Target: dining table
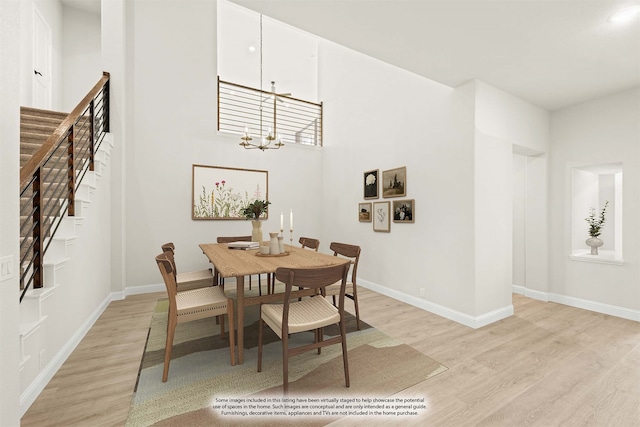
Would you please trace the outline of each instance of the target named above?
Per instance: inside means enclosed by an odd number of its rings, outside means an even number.
[[[270,293],[254,296],[245,296],[245,290],[244,277],[257,274],[274,274],[279,267],[294,268],[309,268],[326,267],[350,263],[349,259],[297,247],[290,245],[285,245],[285,252],[281,254],[269,255],[260,254],[258,249],[243,250],[229,248],[227,243],[203,243],[198,245],[217,271],[218,276],[225,278],[235,278],[236,282],[237,342],[238,353],[237,364],[243,364],[244,336],[244,309],[249,306],[258,304],[283,302],[284,293]],[[302,289],[291,292],[291,298],[297,298],[314,295],[315,289]]]

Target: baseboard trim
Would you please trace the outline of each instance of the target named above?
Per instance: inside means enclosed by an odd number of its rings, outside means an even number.
[[[102,301],[93,313],[79,328],[31,383],[20,396],[20,417],[22,417],[33,403],[70,355],[94,324],[112,300],[112,295],[110,294]]]
[[[573,307],[587,310],[635,321],[640,322],[640,310],[634,310],[626,308],[579,298],[554,293],[550,293],[529,289],[523,286],[513,285],[513,292],[529,297],[543,301],[557,303]]]
[[[534,299],[547,302],[549,301],[549,297],[548,293],[535,290],[527,288],[521,285],[512,285],[512,292],[518,294]]]
[[[633,321],[640,322],[640,310],[634,310],[626,308],[588,300],[551,293],[549,295],[549,301],[600,313],[622,318]]]
[[[406,294],[377,284],[366,280],[358,279],[358,285],[387,296],[456,322],[473,329],[477,329],[508,317],[514,314],[514,309],[512,304],[478,316],[472,316],[429,301]]]

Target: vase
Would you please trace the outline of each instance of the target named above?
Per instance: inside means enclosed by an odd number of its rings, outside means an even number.
[[[270,241],[269,246],[271,255],[275,255],[280,253],[279,245],[278,240],[278,232],[271,232],[269,233],[270,237]]]
[[[259,220],[252,220],[252,227],[253,225],[252,234],[252,241],[257,242],[258,242],[259,246],[261,246],[263,241],[262,235],[261,221]]]
[[[600,239],[596,237],[592,237],[588,239],[584,242],[591,248],[591,255],[598,255],[598,248],[602,246],[604,242]]]
[[[279,249],[279,253],[285,253],[284,243],[283,240],[283,236],[279,236],[278,239]]]

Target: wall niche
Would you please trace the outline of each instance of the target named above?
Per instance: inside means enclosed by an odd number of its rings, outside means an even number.
[[[571,168],[571,248],[570,259],[578,261],[623,265],[622,245],[622,204],[623,168],[622,163],[612,163],[581,166]],[[600,238],[605,243],[598,249],[598,255],[591,255],[590,249],[584,241],[589,238],[588,230],[589,226],[585,219],[589,216],[591,207],[595,209],[598,216],[606,201],[609,202],[606,210],[605,221]]]

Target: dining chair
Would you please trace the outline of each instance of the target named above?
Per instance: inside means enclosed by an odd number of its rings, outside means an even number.
[[[225,313],[229,320],[229,330],[230,354],[231,365],[235,365],[235,343],[234,306],[233,299],[227,298],[220,286],[212,286],[184,291],[178,291],[175,276],[174,263],[170,259],[169,253],[165,252],[155,258],[164,281],[167,291],[169,303],[163,375],[163,382],[167,381],[176,326],[183,323],[210,317],[220,317],[220,326],[221,330],[220,337],[224,339],[225,334],[224,319]]]
[[[298,354],[315,349],[320,353],[322,347],[340,343],[342,347],[343,363],[346,387],[350,386],[349,378],[346,335],[344,308],[344,294],[349,267],[348,263],[335,266],[301,269],[285,268],[281,267],[276,270],[276,277],[285,284],[284,302],[276,304],[260,304],[260,311],[258,345],[258,372],[262,371],[263,330],[265,322],[275,332],[282,341],[283,373],[283,390],[286,395],[288,391],[288,368],[289,358]],[[338,307],[334,306],[323,297],[319,295],[297,301],[291,301],[291,294],[293,286],[303,289],[315,289],[318,295],[325,287],[337,282],[341,281],[341,289]],[[289,335],[305,331],[314,331],[314,342],[296,347],[289,348]],[[340,334],[324,340],[323,327],[338,323]]]
[[[300,242],[302,248],[306,248],[315,250],[317,252],[319,248],[320,243],[318,239],[311,238],[305,237],[300,237],[299,240],[299,244]]]
[[[350,280],[347,281],[345,292],[345,296],[350,299],[353,300],[356,317],[357,329],[360,330],[360,320],[357,293],[357,284],[356,280],[358,263],[360,257],[361,249],[359,246],[335,242],[330,243],[330,250],[334,251],[334,256],[340,256],[351,259],[351,271]],[[335,297],[340,294],[340,283],[336,283],[325,288],[324,296],[332,296],[334,307],[336,303]]]
[[[219,236],[216,240],[218,244],[223,243],[229,243],[239,241],[252,241],[252,236]],[[218,278],[218,273],[214,265],[214,270],[215,282],[219,284],[224,287],[224,278]],[[259,273],[258,276],[259,295],[261,295],[261,277]],[[249,276],[249,290],[252,290],[251,276]],[[267,278],[267,283],[271,282],[270,281],[270,273]],[[269,289],[266,290],[269,291]]]
[[[211,269],[206,269],[181,273],[177,273],[177,270],[175,262],[175,245],[171,242],[161,245],[163,253],[171,253],[170,260],[172,262],[173,270],[176,274],[176,282],[178,291],[194,289],[213,286],[215,282],[213,273],[212,273]]]
[[[299,237],[299,243],[301,244],[301,248],[306,249],[310,249],[314,250],[318,252],[320,244],[319,240],[317,239],[306,237]],[[276,278],[274,274],[269,282],[270,284],[270,292],[273,294],[275,291],[275,280]]]

